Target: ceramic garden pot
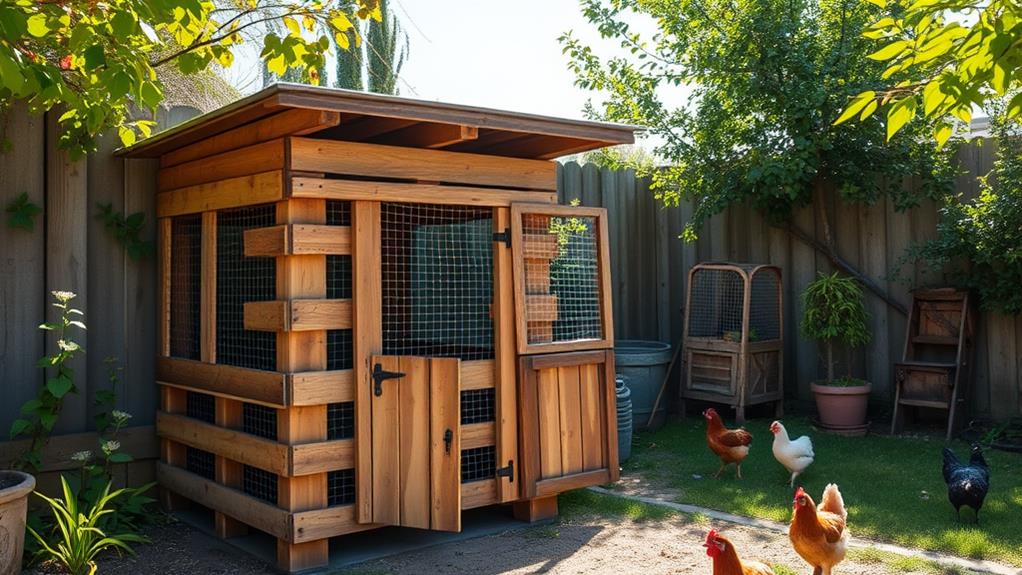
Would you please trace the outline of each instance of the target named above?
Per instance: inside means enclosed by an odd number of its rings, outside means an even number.
[[[840,431],[856,432],[861,431],[865,433],[868,401],[871,390],[871,384],[855,386],[836,386],[826,385],[814,382],[811,387],[815,397],[819,415],[818,423],[824,428]]]
[[[26,529],[26,520],[28,497],[33,492],[36,482],[34,476],[18,471],[0,471],[0,575],[15,575],[22,572],[22,559]]]

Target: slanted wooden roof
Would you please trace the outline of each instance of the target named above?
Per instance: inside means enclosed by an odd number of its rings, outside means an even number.
[[[634,141],[635,126],[557,118],[339,89],[284,83],[270,86],[257,93],[162,132],[119,151],[119,155],[134,158],[158,157],[177,149],[259,120],[297,108],[335,113],[338,120],[306,131],[302,135],[338,140],[435,149],[520,158],[546,159]]]

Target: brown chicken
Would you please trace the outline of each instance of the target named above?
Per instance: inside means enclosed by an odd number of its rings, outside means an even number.
[[[816,506],[813,500],[801,487],[796,491],[793,503],[794,511],[789,530],[789,537],[796,552],[814,568],[813,575],[831,575],[833,567],[844,559],[849,538],[849,534],[846,528],[847,514],[842,496],[836,484],[828,484],[824,491],[820,505]]]
[[[774,575],[773,570],[765,564],[757,561],[744,561],[740,560],[732,543],[727,539],[711,529],[703,546],[707,548],[707,555],[713,559],[713,575]]]
[[[741,463],[747,457],[752,439],[752,435],[743,428],[732,430],[726,428],[721,418],[714,408],[709,408],[704,411],[703,415],[707,421],[706,432],[707,446],[721,459],[721,466],[713,478],[717,478],[728,464],[736,463],[736,477],[741,480]]]

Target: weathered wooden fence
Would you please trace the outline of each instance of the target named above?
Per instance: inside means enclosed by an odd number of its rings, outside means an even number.
[[[692,211],[691,203],[668,209],[654,198],[647,181],[637,180],[631,172],[619,172],[568,162],[559,171],[559,192],[563,201],[579,200],[582,205],[607,207],[609,214],[615,329],[618,339],[652,339],[675,343],[680,341],[688,270],[699,261],[725,261],[779,264],[784,270],[785,377],[788,394],[799,399],[810,399],[809,383],[823,374],[816,344],[799,337],[800,293],[818,273],[832,271],[831,261],[782,229],[772,227],[750,209],[739,206],[715,217],[701,231],[698,242],[686,243],[678,238]],[[907,307],[913,287],[941,285],[946,279],[928,271],[924,265],[905,266],[901,274],[908,282],[892,281],[890,277],[910,245],[933,236],[938,218],[937,207],[932,202],[899,214],[886,200],[873,206],[845,205],[829,193],[830,230],[840,256],[876,281],[891,297]],[[972,413],[1002,418],[1022,413],[1022,318],[981,314],[974,361],[975,380],[970,394]],[[874,341],[854,354],[851,362],[853,374],[873,381],[876,402],[893,402],[892,363],[902,357],[906,316],[867,291],[867,301]],[[965,147],[959,152],[965,172],[956,184],[969,197],[978,194],[976,176],[990,171],[994,150],[990,141]],[[825,238],[819,211],[808,207],[795,214],[795,223],[821,241]]]

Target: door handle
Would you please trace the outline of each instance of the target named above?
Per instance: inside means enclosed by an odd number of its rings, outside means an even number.
[[[404,377],[405,373],[385,371],[380,363],[376,363],[371,374],[373,390],[374,395],[378,397],[382,395],[382,384],[384,380]]]
[[[444,435],[445,453],[450,456],[453,439],[453,431],[449,428],[445,430]]]

